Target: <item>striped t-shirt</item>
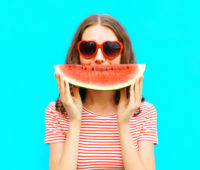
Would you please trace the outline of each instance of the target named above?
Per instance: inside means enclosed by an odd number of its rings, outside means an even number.
[[[80,129],[80,133],[77,157],[78,155],[77,169],[92,170],[122,170],[124,169],[122,156],[121,151],[120,141],[117,123],[117,113],[108,114],[104,115],[100,115],[91,111],[84,107],[83,106],[81,126]],[[155,108],[152,103],[144,102],[140,106],[141,112],[139,115],[132,117],[129,124],[130,130],[132,137],[133,143],[138,151],[138,141],[145,141],[153,143],[158,145],[157,128],[157,113]],[[67,133],[68,132],[69,120],[68,116],[65,116],[59,112],[55,110],[55,102],[50,102],[45,111],[45,144],[56,142],[65,142]]]

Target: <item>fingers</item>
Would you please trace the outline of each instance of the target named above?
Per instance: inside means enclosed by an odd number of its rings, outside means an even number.
[[[81,99],[81,97],[79,91],[79,87],[75,86],[71,87],[73,88],[73,93],[75,98]]]
[[[140,87],[139,89],[140,99],[142,96],[143,83],[144,76],[142,76],[140,80],[139,87]]]
[[[135,103],[135,90],[134,92],[135,88],[134,90],[135,86],[136,81],[134,84],[131,84],[130,91],[130,98],[129,96],[130,103]]]
[[[72,99],[71,93],[70,90],[69,83],[65,80],[64,79],[64,83],[65,87],[64,85],[65,90],[64,93],[66,97],[67,101],[71,101]]]
[[[130,90],[130,103],[135,103],[139,105],[141,101],[142,93],[142,81],[144,76],[140,76],[142,77],[137,78],[135,82],[133,82],[135,83],[131,85]]]
[[[64,80],[63,76],[59,75],[58,73],[54,72],[54,73],[56,77],[59,91],[61,100],[66,104],[71,102],[72,100],[70,91],[69,84],[66,80]]]
[[[142,84],[143,76],[140,77],[136,80],[135,87],[134,91],[135,89],[135,99],[139,104],[141,102],[142,92]]]
[[[120,99],[121,101],[126,100],[126,88],[122,88],[121,90],[120,88]]]
[[[59,92],[60,94],[61,90],[60,77],[58,73],[55,71],[54,74],[56,77],[57,84]]]
[[[66,87],[65,89],[66,85],[66,82],[65,84],[64,80],[62,76],[60,76],[61,88],[61,89],[60,93],[64,96],[66,96]]]
[[[138,78],[137,79],[135,83],[134,89],[135,95],[135,99],[136,101],[140,100],[140,77]]]

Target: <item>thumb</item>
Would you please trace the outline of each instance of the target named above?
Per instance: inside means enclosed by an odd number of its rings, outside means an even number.
[[[120,88],[120,102],[123,101],[127,100],[126,99],[126,88],[122,88],[121,90]]]
[[[71,87],[73,88],[73,93],[75,98],[81,99],[81,97],[79,91],[79,87],[75,86]]]

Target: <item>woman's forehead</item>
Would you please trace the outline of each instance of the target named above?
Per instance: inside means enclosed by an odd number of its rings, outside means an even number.
[[[82,40],[95,40],[100,43],[105,41],[108,40],[114,41],[118,40],[116,35],[115,34],[112,30],[112,29],[109,28],[104,26],[98,25],[92,25],[94,26],[89,26],[89,27],[85,29],[82,35]]]

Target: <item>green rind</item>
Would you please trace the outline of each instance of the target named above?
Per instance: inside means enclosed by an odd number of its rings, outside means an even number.
[[[132,83],[133,85],[135,81],[138,77],[142,76],[145,70],[146,66],[146,64],[140,64],[143,66],[139,67],[139,74],[133,79],[128,82],[125,83],[112,86],[107,86],[101,87],[103,86],[92,85],[84,83],[82,83],[80,84],[72,79],[68,78],[70,77],[63,76],[63,74],[58,68],[56,65],[54,67],[56,71],[57,72],[63,77],[66,82],[70,82],[69,83],[79,87],[88,88],[86,89],[101,90],[115,90],[130,86]]]

